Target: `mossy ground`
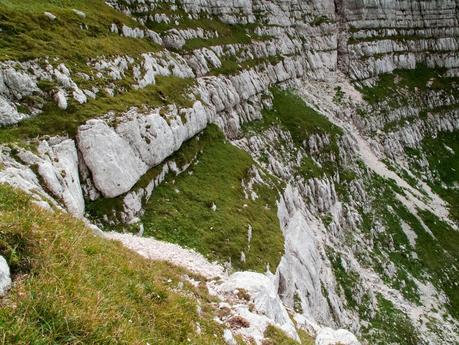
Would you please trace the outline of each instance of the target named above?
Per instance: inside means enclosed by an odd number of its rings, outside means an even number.
[[[145,213],[142,219],[145,229],[145,235],[172,242],[196,249],[213,260],[225,262],[230,260],[234,268],[265,271],[268,264],[272,271],[276,268],[283,253],[283,237],[277,216],[277,205],[278,191],[272,177],[264,176],[271,185],[255,185],[254,190],[259,196],[256,200],[246,199],[241,182],[248,181],[251,167],[255,164],[247,153],[226,142],[222,133],[215,126],[210,126],[199,139],[203,144],[202,152],[198,156],[197,161],[185,172],[178,176],[169,176],[166,181],[155,189],[151,198],[145,207]],[[250,225],[253,229],[251,243],[248,242],[248,229]],[[241,261],[241,251],[245,252],[246,262]],[[216,211],[212,210],[212,204],[216,204]]]
[[[120,244],[98,238],[79,221],[63,213],[51,213],[32,205],[29,197],[4,185],[0,185],[0,252],[10,264],[15,284],[6,297],[0,301],[0,331],[2,344],[166,344],[224,344],[221,328],[212,319],[211,299],[203,286],[195,288],[186,282],[181,290],[177,287],[185,271],[165,263],[148,261],[122,247]],[[197,300],[201,301],[202,314],[197,313]],[[196,323],[203,329],[201,336],[196,333]]]

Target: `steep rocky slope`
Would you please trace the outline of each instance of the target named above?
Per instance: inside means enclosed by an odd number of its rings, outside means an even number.
[[[442,344],[459,342],[459,304],[458,161],[459,91],[458,6],[456,1],[295,1],[263,0],[241,1],[68,0],[59,2],[21,1],[0,2],[0,181],[27,191],[36,205],[58,212],[62,209],[92,225],[95,230],[118,231],[109,235],[149,259],[172,261],[208,278],[207,290],[221,298],[217,319],[227,343],[257,342],[305,341],[305,331],[314,337],[316,344]],[[201,253],[204,258],[170,246],[157,240],[174,243]],[[0,236],[0,249],[11,266],[12,255]],[[207,268],[221,278],[219,283],[206,276]],[[2,270],[0,287],[8,285],[6,269]],[[207,342],[194,333],[191,337],[196,344]]]

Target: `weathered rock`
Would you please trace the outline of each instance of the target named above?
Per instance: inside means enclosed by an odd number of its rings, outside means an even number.
[[[61,200],[70,213],[78,217],[82,217],[84,212],[85,206],[80,182],[78,166],[78,155],[74,141],[70,139],[54,142],[49,142],[43,141],[40,145],[38,149],[44,160],[38,163],[38,171],[48,190],[52,191],[55,197]]]
[[[68,105],[67,101],[67,97],[65,91],[61,90],[60,90],[54,95],[54,99],[59,108],[63,110],[66,110]]]
[[[80,17],[82,18],[86,18],[86,16],[85,12],[75,9],[72,9],[72,11]]]
[[[265,315],[270,319],[274,321],[276,325],[280,327],[284,332],[294,339],[299,339],[293,323],[290,318],[277,293],[277,291],[273,282],[273,277],[253,272],[236,272],[227,279],[220,288],[224,292],[228,293],[242,289],[248,292],[252,299],[258,312]]]
[[[166,48],[179,50],[180,49],[186,44],[185,39],[182,38],[174,28],[173,30],[169,31],[166,35],[162,37],[163,43]]]
[[[12,282],[11,279],[10,274],[10,270],[8,264],[3,256],[0,256],[0,297],[3,296],[10,287]]]
[[[19,122],[27,118],[28,116],[24,114],[19,113],[14,105],[4,98],[5,97],[0,96],[0,126],[2,126],[14,124]]]
[[[78,147],[84,160],[85,164],[91,172],[95,187],[106,197],[114,197],[128,191],[148,169],[147,165],[137,156],[127,141],[120,137],[120,135],[103,120],[91,120],[79,128],[77,136]]]
[[[324,328],[319,331],[316,337],[315,344],[318,345],[338,345],[336,344],[345,345],[360,345],[360,343],[357,339],[353,334],[346,330],[341,329],[337,330],[334,330],[330,328]]]
[[[55,15],[49,12],[44,12],[43,14],[48,18],[53,21],[57,18]]]

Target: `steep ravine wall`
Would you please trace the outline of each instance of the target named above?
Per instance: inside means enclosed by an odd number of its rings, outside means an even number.
[[[374,180],[391,175],[370,166],[383,166],[382,160],[406,158],[405,148],[419,148],[424,138],[446,132],[455,133],[458,127],[457,85],[448,90],[435,88],[419,94],[413,93],[405,104],[397,94],[395,102],[366,102],[353,86],[375,86],[380,75],[424,65],[431,69],[441,69],[443,77],[453,79],[459,74],[457,2],[451,1],[231,1],[111,1],[107,4],[134,19],[130,24],[113,23],[109,29],[112,35],[151,42],[158,51],[88,59],[83,70],[62,59],[39,58],[25,62],[2,60],[0,64],[0,121],[7,132],[14,123],[20,129],[24,120],[48,114],[47,105],[52,104],[63,112],[79,109],[98,101],[123,99],[123,95],[153,91],[159,102],[116,111],[103,111],[74,122],[71,133],[47,133],[44,127],[37,137],[26,137],[18,146],[2,138],[0,180],[30,192],[41,206],[65,209],[77,217],[85,217],[88,203],[100,200],[114,204],[98,223],[105,225],[140,225],[145,204],[168,173],[177,174],[188,171],[199,155],[186,162],[176,162],[170,157],[211,124],[216,124],[233,144],[248,152],[261,167],[286,184],[278,200],[278,215],[285,242],[285,252],[278,267],[271,267],[273,287],[297,325],[319,335],[324,326],[349,329],[365,341],[379,343],[376,317],[384,300],[404,312],[418,343],[433,344],[457,341],[458,323],[445,308],[447,297],[440,288],[409,274],[402,284],[415,284],[420,296],[417,301],[408,298],[398,279],[399,274],[406,274],[405,267],[392,264],[391,251],[382,250],[381,256],[373,255],[379,234],[384,232],[383,218],[377,218],[367,234],[364,230],[369,205],[374,202]],[[247,132],[246,127],[261,121],[275,101],[273,86],[296,90],[309,106],[323,114],[345,132],[337,139],[328,132],[310,133],[298,145],[292,131],[275,125],[258,133]],[[454,226],[442,201],[437,208],[428,204],[437,197],[421,185],[416,192],[403,185],[404,193],[394,187],[396,197],[391,205],[410,210],[425,227],[420,210],[434,214]],[[325,169],[331,164],[332,172],[317,176],[297,176],[306,157],[312,157],[313,165]],[[250,33],[224,43],[227,38],[208,22],[217,21],[216,28],[242,27]],[[367,312],[352,305],[343,286],[343,274],[352,278],[345,283],[355,284],[354,299],[369,306]],[[438,331],[424,325],[430,321],[444,328]],[[290,320],[286,320],[291,337],[296,337]],[[362,255],[369,258],[365,265],[359,260]],[[165,81],[172,83],[171,90],[163,87]],[[361,150],[376,150],[365,156]],[[342,337],[353,344],[354,337]],[[345,99],[339,99],[338,86]],[[391,246],[398,246],[389,235]],[[404,118],[415,119],[403,124]]]

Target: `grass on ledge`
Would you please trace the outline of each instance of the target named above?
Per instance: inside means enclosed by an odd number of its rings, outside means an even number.
[[[270,324],[266,329],[264,336],[267,339],[263,341],[263,345],[295,345],[299,344],[304,345],[314,345],[314,339],[306,332],[300,329],[299,328],[298,333],[300,340],[300,342],[295,341],[289,337],[280,329]]]
[[[186,282],[182,290],[177,287],[186,271],[165,263],[146,260],[116,243],[96,237],[79,221],[62,212],[51,213],[32,205],[28,196],[13,190],[10,186],[0,185],[0,254],[10,263],[15,285],[0,302],[0,325],[1,343],[6,344],[146,344],[224,344],[221,327],[214,322],[209,298],[204,287],[195,288]],[[196,298],[201,301],[202,314],[198,315]],[[196,333],[197,321],[202,329],[201,336]]]
[[[197,164],[192,165],[187,171],[178,176],[170,176],[162,184],[155,189],[151,198],[145,206],[145,213],[142,219],[146,235],[193,248],[212,259],[225,262],[230,259],[234,268],[255,270],[265,272],[267,263],[272,270],[276,268],[283,253],[284,244],[277,214],[276,202],[278,195],[277,189],[258,185],[254,187],[259,198],[254,201],[245,198],[241,182],[247,180],[249,171],[254,163],[250,156],[245,152],[226,142],[222,133],[214,126],[210,126],[199,139],[203,148],[197,159]],[[250,224],[254,230],[249,249],[248,236],[248,228]],[[241,251],[245,252],[246,262],[241,262]],[[210,208],[214,202],[217,208],[215,212]]]
[[[447,77],[445,75],[446,69],[442,68],[430,68],[419,63],[414,70],[396,70],[389,74],[384,74],[380,75],[377,84],[372,87],[366,87],[360,88],[364,98],[368,103],[373,104],[397,97],[406,98],[406,91],[414,92],[415,90],[424,91],[428,90],[428,81],[432,82],[430,88],[436,90],[442,90],[453,93],[457,91],[457,87],[459,84],[459,78]]]
[[[156,84],[148,86],[142,89],[131,89],[124,93],[111,97],[107,95],[100,95],[94,100],[90,100],[88,103],[81,105],[76,102],[69,99],[69,107],[65,110],[59,109],[55,103],[48,103],[44,108],[43,113],[12,126],[8,127],[0,128],[0,143],[8,143],[31,139],[45,135],[51,135],[66,134],[73,136],[76,134],[77,128],[88,120],[105,114],[110,111],[117,113],[126,111],[131,107],[139,107],[143,106],[152,107],[156,107],[171,103],[175,103],[184,107],[188,107],[192,105],[192,101],[186,97],[186,90],[189,89],[194,81],[191,79],[184,79],[170,76],[168,77],[157,77]]]
[[[342,133],[341,129],[333,124],[324,116],[305,104],[301,98],[290,91],[285,91],[275,87],[271,89],[273,97],[273,107],[270,109],[265,109],[263,113],[263,119],[258,121],[253,121],[244,126],[244,131],[259,131],[268,128],[274,124],[277,123],[289,131],[295,144],[301,146],[306,139],[311,135],[316,133],[329,134],[334,138]]]

